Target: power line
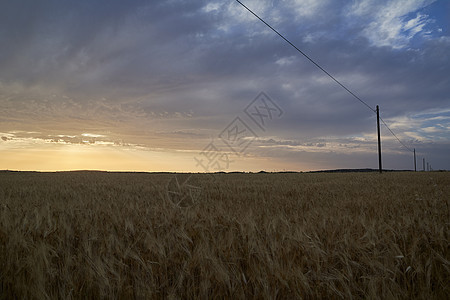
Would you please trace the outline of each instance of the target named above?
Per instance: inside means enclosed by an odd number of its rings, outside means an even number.
[[[384,120],[380,117],[380,119],[382,122],[394,137],[399,141],[402,146],[411,152],[415,152],[412,150],[401,141],[397,136],[389,127]]]
[[[310,57],[296,46],[288,39],[283,35],[275,29],[258,15],[240,1],[236,0],[237,2],[253,15],[274,32],[279,36],[297,51],[306,58],[318,68],[344,89],[351,95],[358,100],[367,107],[373,112],[376,113],[376,110],[374,109],[354,93],[333,76],[317,63]],[[381,121],[387,128],[390,132],[400,143],[404,147],[409,151],[414,152],[409,147],[405,145],[389,127],[380,116]]]
[[[288,39],[285,37],[260,17],[249,8],[242,3],[241,1],[237,0],[236,1],[263,23],[273,31],[284,40],[296,50],[322,71],[327,75],[339,85],[355,98],[358,100],[367,107],[373,112],[377,112],[376,111],[364,101],[355,94],[339,81],[322,67],[306,54],[296,46]]]

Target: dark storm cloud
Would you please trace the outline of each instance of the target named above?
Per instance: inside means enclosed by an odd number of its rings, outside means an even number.
[[[185,30],[196,26],[187,22],[188,17],[180,16],[178,25],[174,13],[168,15],[171,5],[165,2],[125,1],[17,1],[6,4],[12,6],[2,8],[1,23],[4,49],[2,49],[2,78],[13,80],[21,79],[26,84],[37,84],[44,82],[63,84],[68,88],[84,88],[101,83],[116,84],[128,75],[143,75],[141,69],[136,67],[144,63],[149,71],[159,71],[152,67],[152,60],[157,61],[152,55],[152,50],[160,50],[167,45],[168,40],[176,41],[177,36],[186,33],[176,29],[175,23]],[[178,9],[186,9],[185,5],[179,5]]]
[[[375,115],[233,1],[56,1],[11,1],[2,4],[0,11],[0,109],[3,126],[11,129],[29,123],[49,128],[82,122],[91,126],[136,135],[150,135],[140,128],[152,128],[155,132],[168,132],[167,139],[206,141],[205,128],[220,132],[263,89],[285,110],[282,120],[272,125],[270,134],[291,142],[291,146],[311,143],[325,149],[338,141],[331,137],[339,137],[342,143],[350,136],[368,135],[374,133]],[[446,25],[425,14],[440,2],[416,0],[400,6],[396,1],[363,1],[352,3],[345,1],[249,1],[245,2],[370,105],[380,105],[384,119],[399,130],[399,136],[407,141],[418,142],[428,134],[419,130],[426,119],[414,118],[418,113],[434,109],[438,111],[449,109],[450,39]],[[416,123],[399,122],[405,118]],[[55,121],[43,124],[42,119]],[[443,143],[441,153],[447,149]]]

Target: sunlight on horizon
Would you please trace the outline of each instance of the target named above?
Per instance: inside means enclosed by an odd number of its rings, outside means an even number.
[[[0,164],[4,170],[28,171],[47,171],[51,172],[58,171],[90,170],[109,171],[154,172],[205,172],[201,167],[197,166],[194,158],[198,153],[198,151],[175,151],[167,152],[142,149],[96,145],[47,145],[34,145],[33,147],[2,150],[2,155],[0,158]],[[242,157],[237,159],[233,159],[233,163],[229,169],[221,171],[250,171],[255,172],[263,170],[268,171],[283,171],[283,169],[277,169],[282,163],[267,159],[255,157]],[[212,173],[220,170],[211,170]]]

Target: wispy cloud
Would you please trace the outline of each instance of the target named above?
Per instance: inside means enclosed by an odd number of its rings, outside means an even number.
[[[378,1],[367,0],[354,3],[349,10],[349,16],[352,17],[366,18],[368,21],[362,33],[374,46],[390,46],[394,48],[401,48],[408,47],[412,38],[418,34],[426,35],[430,33],[424,29],[426,25],[431,24],[435,21],[432,16],[420,13],[420,10],[429,5],[433,4],[436,0],[390,1]],[[438,31],[438,28],[431,29]]]

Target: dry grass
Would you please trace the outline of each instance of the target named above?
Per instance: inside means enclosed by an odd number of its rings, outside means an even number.
[[[239,174],[199,175],[192,179],[192,184],[204,187],[192,207],[182,208],[174,206],[165,190],[173,174],[126,174],[77,172],[73,173],[0,173],[0,298],[50,298],[77,299],[84,298],[282,298],[401,298],[443,299],[450,294],[449,206],[450,173],[326,174]]]

